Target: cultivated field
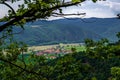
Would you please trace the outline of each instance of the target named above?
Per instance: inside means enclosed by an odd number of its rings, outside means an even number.
[[[75,47],[78,51],[81,50],[79,51],[83,50],[81,51],[85,50],[85,46],[81,43],[77,43],[65,44],[59,43],[61,44],[52,45],[48,45],[40,46],[36,46],[28,47],[28,51],[33,50],[31,51],[36,51],[48,49],[52,48],[61,47],[65,47],[65,49],[72,49],[70,48]]]

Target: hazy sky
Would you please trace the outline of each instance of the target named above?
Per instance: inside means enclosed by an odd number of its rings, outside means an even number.
[[[85,2],[81,3],[81,6],[77,7],[75,6],[63,9],[64,13],[84,13],[82,12],[86,13],[86,16],[84,17],[93,17],[106,18],[115,17],[117,13],[120,13],[120,0],[113,0],[99,1],[96,3],[91,2],[90,0],[86,0]],[[0,18],[4,16],[7,12],[7,8],[4,6],[0,4]],[[13,8],[17,8],[17,5],[15,4],[11,4]],[[22,3],[20,2],[16,4]]]
[[[80,7],[71,7],[66,10],[65,9],[65,13],[67,13],[72,12],[70,13],[79,12],[85,12],[86,13],[86,17],[99,17],[104,18],[115,17],[117,13],[120,13],[120,0],[113,0],[99,1],[96,3],[94,3],[90,1],[86,0],[86,1],[82,3]]]

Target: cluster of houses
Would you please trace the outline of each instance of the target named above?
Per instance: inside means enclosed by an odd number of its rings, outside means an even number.
[[[69,44],[65,45],[67,44],[63,45],[65,44],[61,44],[51,47],[47,48],[43,50],[42,48],[42,50],[38,49],[36,53],[36,55],[41,56],[39,55],[44,55],[45,57],[50,59],[54,59],[60,56],[64,56],[64,55],[69,53],[73,53],[73,50],[71,49],[66,49],[66,47],[71,47],[71,46],[73,47],[85,45],[81,43],[80,44],[76,43],[78,44]]]
[[[38,51],[38,52],[35,54],[39,56],[42,55],[52,55],[48,57],[51,59],[55,59],[57,56],[55,55],[60,55],[61,54],[66,55],[64,54],[72,53],[72,51],[70,50],[66,50],[63,48],[59,48],[55,47],[57,48],[50,48],[43,50]],[[54,54],[54,55],[53,56],[53,54]]]

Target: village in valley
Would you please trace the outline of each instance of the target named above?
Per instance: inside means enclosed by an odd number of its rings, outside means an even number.
[[[63,44],[61,43],[57,45],[42,46],[33,47],[29,48],[29,50],[33,50],[36,52],[34,52],[37,56],[41,56],[42,55],[46,57],[48,59],[54,59],[58,57],[64,56],[66,54],[70,53],[74,53],[76,51],[77,52],[86,50],[85,49],[85,48],[84,44],[80,43],[68,44]]]

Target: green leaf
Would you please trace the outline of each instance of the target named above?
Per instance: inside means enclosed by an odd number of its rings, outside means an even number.
[[[72,0],[73,3],[79,2],[81,0]]]
[[[91,1],[96,2],[98,0],[93,0]]]

